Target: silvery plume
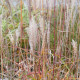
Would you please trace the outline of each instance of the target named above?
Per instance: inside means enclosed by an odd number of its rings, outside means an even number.
[[[37,32],[38,28],[36,22],[33,17],[33,15],[30,21],[28,29],[27,27],[26,30],[29,37],[29,40],[30,50],[33,54],[34,52],[34,50],[36,46],[37,40]]]
[[[16,46],[18,41],[18,40],[20,36],[20,23],[19,25],[15,32],[16,36]]]
[[[76,54],[77,52],[77,42],[72,39],[72,44],[74,53]]]
[[[13,35],[9,30],[8,36],[12,44],[14,44],[14,39]]]
[[[42,37],[44,33],[44,20],[42,16],[40,16],[39,21],[40,29]]]

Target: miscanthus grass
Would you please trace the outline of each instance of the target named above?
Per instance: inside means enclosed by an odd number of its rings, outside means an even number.
[[[79,0],[13,0],[1,0],[2,4],[0,4],[0,60],[0,70],[0,79],[4,79],[17,80],[15,79],[22,80],[79,80],[80,76],[79,77],[80,71],[80,67],[79,69],[80,63],[79,65],[80,49],[80,23],[80,11]],[[2,12],[3,9],[3,14]],[[2,5],[2,9],[1,7]]]

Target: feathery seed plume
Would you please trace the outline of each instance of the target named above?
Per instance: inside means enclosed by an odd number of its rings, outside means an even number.
[[[28,36],[29,36],[29,41],[30,47],[30,51],[33,53],[36,46],[37,40],[37,32],[38,28],[36,23],[33,17],[33,15],[28,28],[26,28]]]
[[[8,36],[12,44],[14,44],[14,39],[12,34],[9,30]]]
[[[75,42],[72,38],[72,44],[74,53],[76,54],[77,52],[77,42]]]

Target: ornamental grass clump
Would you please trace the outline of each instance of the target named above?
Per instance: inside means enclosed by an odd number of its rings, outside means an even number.
[[[10,80],[77,80],[79,79],[80,69],[79,59],[80,55],[80,7],[79,3],[80,4],[79,0],[1,0],[2,4],[0,4],[0,60],[1,58],[0,63],[0,79],[4,79],[8,78]]]

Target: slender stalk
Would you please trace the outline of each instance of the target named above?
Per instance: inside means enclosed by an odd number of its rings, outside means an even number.
[[[21,22],[20,22],[21,34],[20,38],[22,39],[23,31],[23,23],[22,12],[22,0],[20,2],[20,3],[21,15]],[[21,40],[21,42],[22,42],[22,41]]]
[[[15,59],[14,48],[14,44],[13,42],[12,47],[13,47],[12,54],[13,65],[12,69],[15,69]],[[14,76],[13,78],[14,74],[14,71],[12,71],[12,80],[14,80]]]
[[[23,25],[22,12],[22,0],[20,0],[20,8],[21,12],[20,19],[21,17],[20,26],[20,46],[18,47],[22,47],[22,42],[23,30]],[[22,53],[20,49],[19,56],[19,64],[21,61],[21,55]],[[22,67],[19,67],[19,71],[21,68]],[[20,78],[20,74],[19,73],[19,78]],[[20,80],[20,79],[19,79],[19,80]]]
[[[31,0],[29,0],[29,22],[31,19]]]
[[[54,80],[54,74],[55,62],[55,30],[56,26],[55,19],[55,6],[56,0],[54,0],[54,54],[53,65],[53,80]]]
[[[2,80],[3,80],[3,43],[2,30],[2,15],[0,15],[0,52],[1,56],[0,54],[1,58],[1,68],[2,76]]]

